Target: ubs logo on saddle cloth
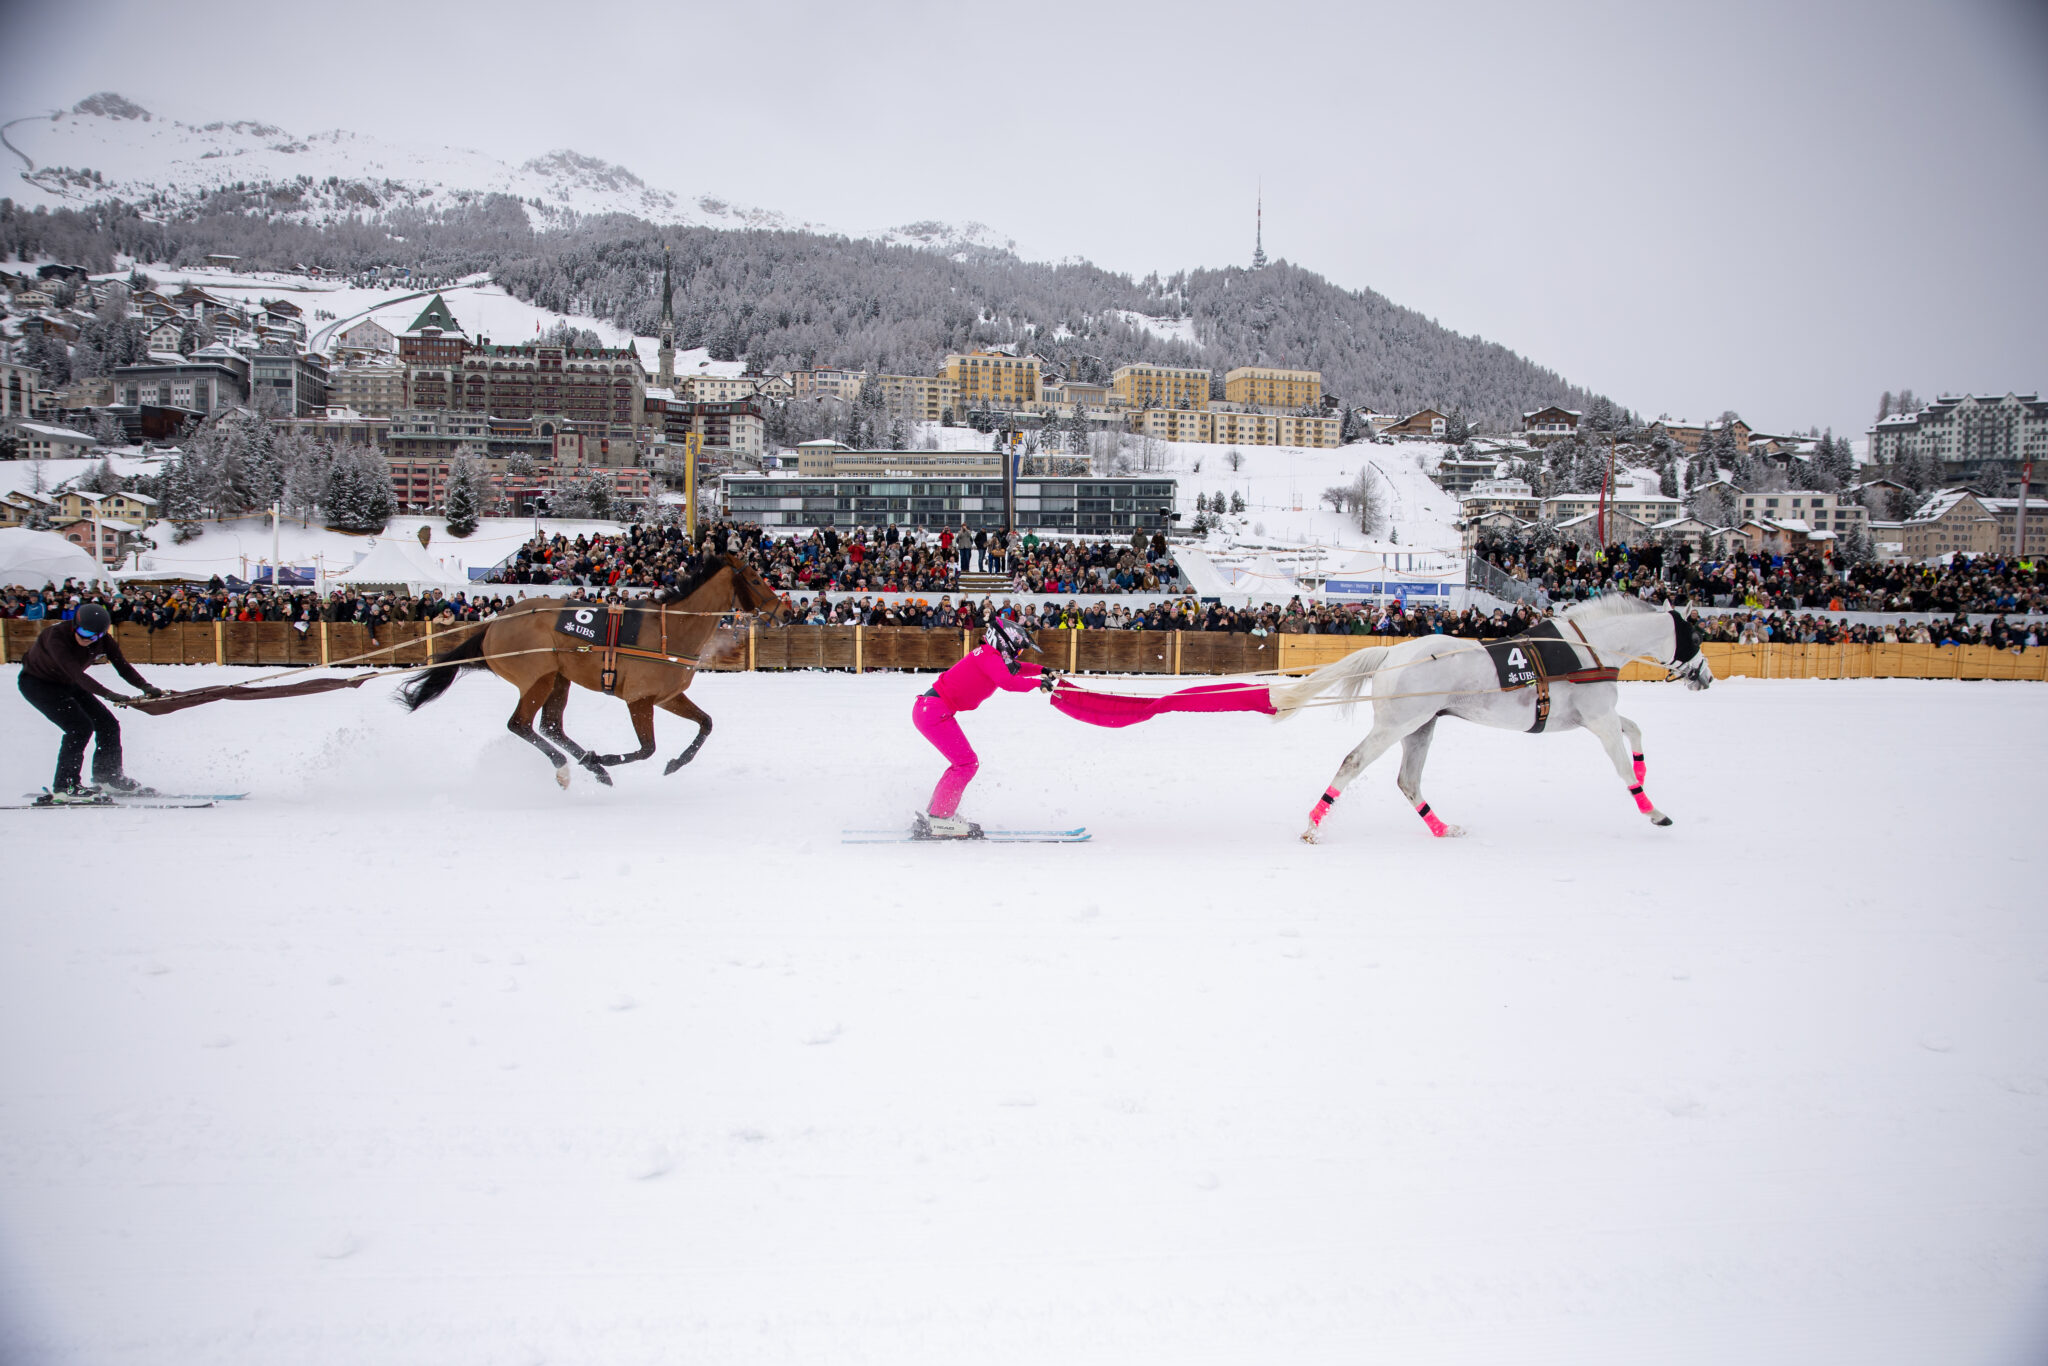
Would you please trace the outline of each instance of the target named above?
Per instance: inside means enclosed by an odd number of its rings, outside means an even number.
[[[607,619],[611,614],[610,609],[600,605],[568,607],[557,614],[555,630],[591,645],[631,646],[637,642],[641,612],[633,608],[626,608],[617,616],[617,637],[610,637]]]

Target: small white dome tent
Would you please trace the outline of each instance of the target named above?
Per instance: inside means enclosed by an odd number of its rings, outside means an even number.
[[[110,574],[87,551],[58,534],[21,528],[0,529],[0,584],[39,589],[49,585],[60,585],[68,578],[81,582],[107,580]]]
[[[330,582],[367,591],[389,591],[403,588],[416,596],[428,588],[439,588],[445,595],[468,589],[468,583],[444,567],[412,538],[401,536],[380,537],[378,544],[356,565],[331,577]]]

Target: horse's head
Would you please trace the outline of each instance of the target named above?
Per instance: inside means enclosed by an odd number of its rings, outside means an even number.
[[[734,606],[741,611],[763,613],[779,620],[786,616],[788,608],[774,588],[766,582],[752,565],[735,554],[729,554],[724,558],[732,573]]]
[[[1680,612],[1673,610],[1668,613],[1673,622],[1674,638],[1670,666],[1671,677],[1683,679],[1691,690],[1705,690],[1715,679],[1706,656],[1700,648],[1697,635],[1691,623]]]

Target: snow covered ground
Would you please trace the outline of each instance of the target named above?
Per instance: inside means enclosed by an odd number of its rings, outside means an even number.
[[[1346,796],[1319,848],[1293,838],[1358,726],[1323,710],[1279,728],[1251,716],[1173,717],[1112,733],[1066,721],[1035,696],[998,698],[966,722],[984,762],[966,812],[992,824],[1088,823],[1086,847],[842,847],[840,828],[894,823],[922,800],[939,764],[907,724],[918,677],[705,675],[692,691],[719,725],[693,768],[556,792],[540,759],[501,730],[512,691],[474,676],[417,716],[391,706],[388,688],[126,721],[132,770],[167,787],[251,791],[247,802],[194,812],[4,812],[10,883],[0,910],[0,1359],[13,1363],[1009,1362],[2022,1363],[2048,1353],[2048,934],[2040,914],[2042,787],[1996,779],[2048,760],[2047,689],[1958,683],[1725,683],[1707,694],[1628,684],[1668,831],[1643,822],[1590,738],[1441,729],[1427,790],[1470,839],[1432,843],[1380,764]],[[20,792],[47,781],[54,735],[22,701],[0,675],[0,769]],[[579,693],[571,730],[606,746],[627,739],[622,708]],[[176,687],[250,670],[153,670]],[[663,755],[687,737],[664,716]]]
[[[329,575],[349,568],[385,539],[415,540],[422,525],[432,530],[427,553],[454,581],[465,581],[468,569],[497,566],[531,537],[534,522],[526,518],[482,518],[471,537],[459,539],[447,535],[445,519],[436,517],[396,516],[378,536],[362,536],[329,530],[316,521],[307,526],[287,516],[278,529],[276,544],[282,563],[295,566],[319,566]],[[204,522],[204,534],[181,544],[173,542],[166,523],[151,524],[160,548],[141,554],[143,571],[178,572],[203,578],[214,574],[250,578],[258,565],[272,560],[273,538],[269,516]],[[542,523],[547,534],[579,535],[618,534],[622,524],[603,520],[547,519]]]

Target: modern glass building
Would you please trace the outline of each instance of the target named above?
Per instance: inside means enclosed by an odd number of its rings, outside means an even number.
[[[727,516],[767,527],[946,526],[1085,534],[1167,531],[1174,525],[1175,481],[1154,477],[1020,477],[1011,486],[998,479],[977,480],[954,477],[911,478],[878,476],[828,477],[784,475],[729,474],[721,477],[722,499]]]

